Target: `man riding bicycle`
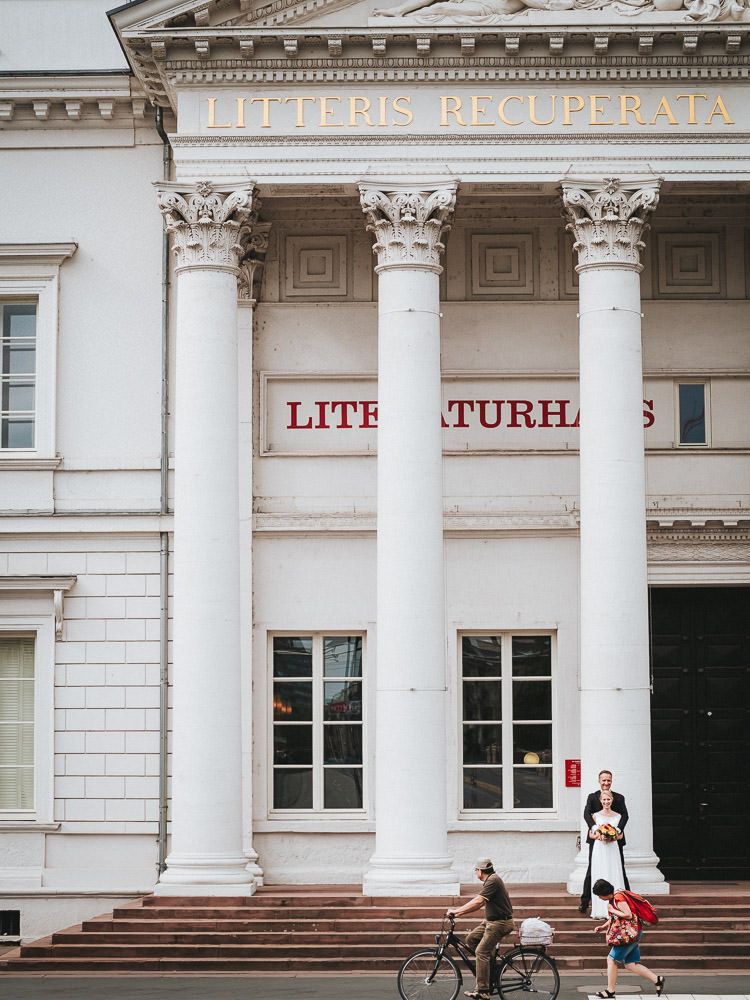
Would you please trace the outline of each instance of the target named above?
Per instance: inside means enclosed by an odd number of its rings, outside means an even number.
[[[492,861],[486,857],[476,863],[474,871],[483,886],[480,892],[465,905],[447,910],[447,915],[455,917],[470,913],[484,906],[485,918],[482,923],[472,930],[465,939],[466,945],[474,951],[476,956],[476,987],[474,991],[466,991],[464,995],[474,1000],[490,1000],[490,964],[491,958],[499,941],[513,931],[512,907],[506,888],[501,878],[495,873]]]

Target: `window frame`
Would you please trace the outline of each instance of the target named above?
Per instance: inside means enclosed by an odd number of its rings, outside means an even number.
[[[0,448],[0,467],[32,467],[41,462],[56,460],[56,407],[57,349],[59,318],[59,274],[62,263],[74,254],[77,248],[76,243],[57,243],[53,244],[0,244],[0,298],[3,302],[12,301],[33,302],[37,306],[34,429],[34,448]]]
[[[34,808],[27,810],[0,810],[0,831],[4,824],[31,823],[52,823],[54,819],[54,734],[55,730],[54,707],[55,627],[55,616],[51,598],[47,597],[48,614],[41,610],[34,614],[22,614],[4,606],[0,611],[0,634],[3,638],[22,637],[34,637]]]
[[[677,378],[673,382],[674,389],[675,438],[676,446],[680,449],[707,449],[711,447],[711,380],[706,378]],[[704,389],[704,412],[705,442],[681,442],[680,385],[702,385]]]
[[[456,724],[456,794],[457,816],[460,821],[503,820],[551,816],[557,813],[559,807],[558,778],[560,772],[559,749],[557,745],[557,630],[542,627],[526,629],[488,628],[463,628],[457,631],[456,652]],[[463,736],[464,725],[463,706],[463,654],[462,645],[464,637],[484,637],[501,636],[502,753],[501,757],[503,802],[513,801],[513,787],[515,768],[524,765],[516,765],[513,759],[513,698],[512,641],[514,637],[550,636],[550,678],[552,763],[544,766],[552,772],[552,800],[549,807],[503,807],[499,809],[472,809],[464,807],[463,769],[473,765],[464,765]],[[534,724],[534,720],[517,720],[522,724]]]
[[[275,630],[267,632],[267,688],[265,702],[267,730],[266,754],[267,768],[267,815],[270,820],[363,820],[369,816],[368,752],[367,643],[367,631],[355,629],[319,629]],[[313,761],[311,766],[313,774],[313,806],[309,809],[282,809],[274,806],[274,680],[274,639],[281,637],[311,638],[313,643],[312,664],[312,702],[313,706],[312,731]],[[325,722],[323,717],[324,669],[323,638],[344,636],[360,637],[362,641],[362,719],[360,724],[362,731],[362,806],[358,809],[334,809],[324,807],[324,744]]]

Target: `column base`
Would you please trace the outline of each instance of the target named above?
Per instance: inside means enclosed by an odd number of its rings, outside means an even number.
[[[372,857],[370,861],[370,866],[363,879],[363,896],[460,896],[460,880],[451,867],[452,858],[448,857],[405,857],[392,858]]]
[[[167,869],[162,873],[158,882],[154,889],[154,896],[251,896],[255,891],[257,886],[252,872],[248,870],[248,858],[241,855],[216,855],[206,854],[184,855],[171,855],[166,859]]]
[[[630,885],[633,891],[645,896],[656,895],[666,895],[670,893],[670,886],[658,868],[659,859],[654,853],[644,854],[630,854],[626,845],[624,852],[625,867]],[[579,896],[582,891],[588,864],[588,849],[580,851],[576,859],[574,868],[570,875],[566,884],[566,888],[569,894]]]

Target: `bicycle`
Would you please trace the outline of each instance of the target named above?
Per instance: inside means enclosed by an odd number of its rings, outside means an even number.
[[[475,964],[472,960],[472,954],[461,939],[454,934],[455,921],[454,917],[444,917],[440,934],[435,936],[436,947],[417,950],[405,960],[398,973],[398,990],[402,1000],[456,1000],[463,983],[462,973],[457,963],[446,951],[452,947],[471,974],[475,976]],[[555,1000],[559,991],[560,979],[555,960],[546,953],[545,945],[529,946],[519,944],[500,954],[496,948],[490,967],[490,994],[496,993],[505,1000],[522,1000],[523,993],[532,993],[540,1000]]]

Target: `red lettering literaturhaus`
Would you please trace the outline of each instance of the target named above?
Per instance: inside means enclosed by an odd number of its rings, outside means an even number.
[[[501,400],[452,399],[447,401],[441,427],[461,429],[476,427],[491,429],[502,427],[526,429],[543,428],[578,428],[580,421],[580,410],[572,411],[570,399],[549,399],[531,400],[523,399]],[[287,401],[289,416],[288,430],[328,429],[372,429],[377,427],[378,405],[376,400],[326,400],[306,404],[301,401]],[[645,429],[654,425],[653,400],[644,399],[643,419]]]

